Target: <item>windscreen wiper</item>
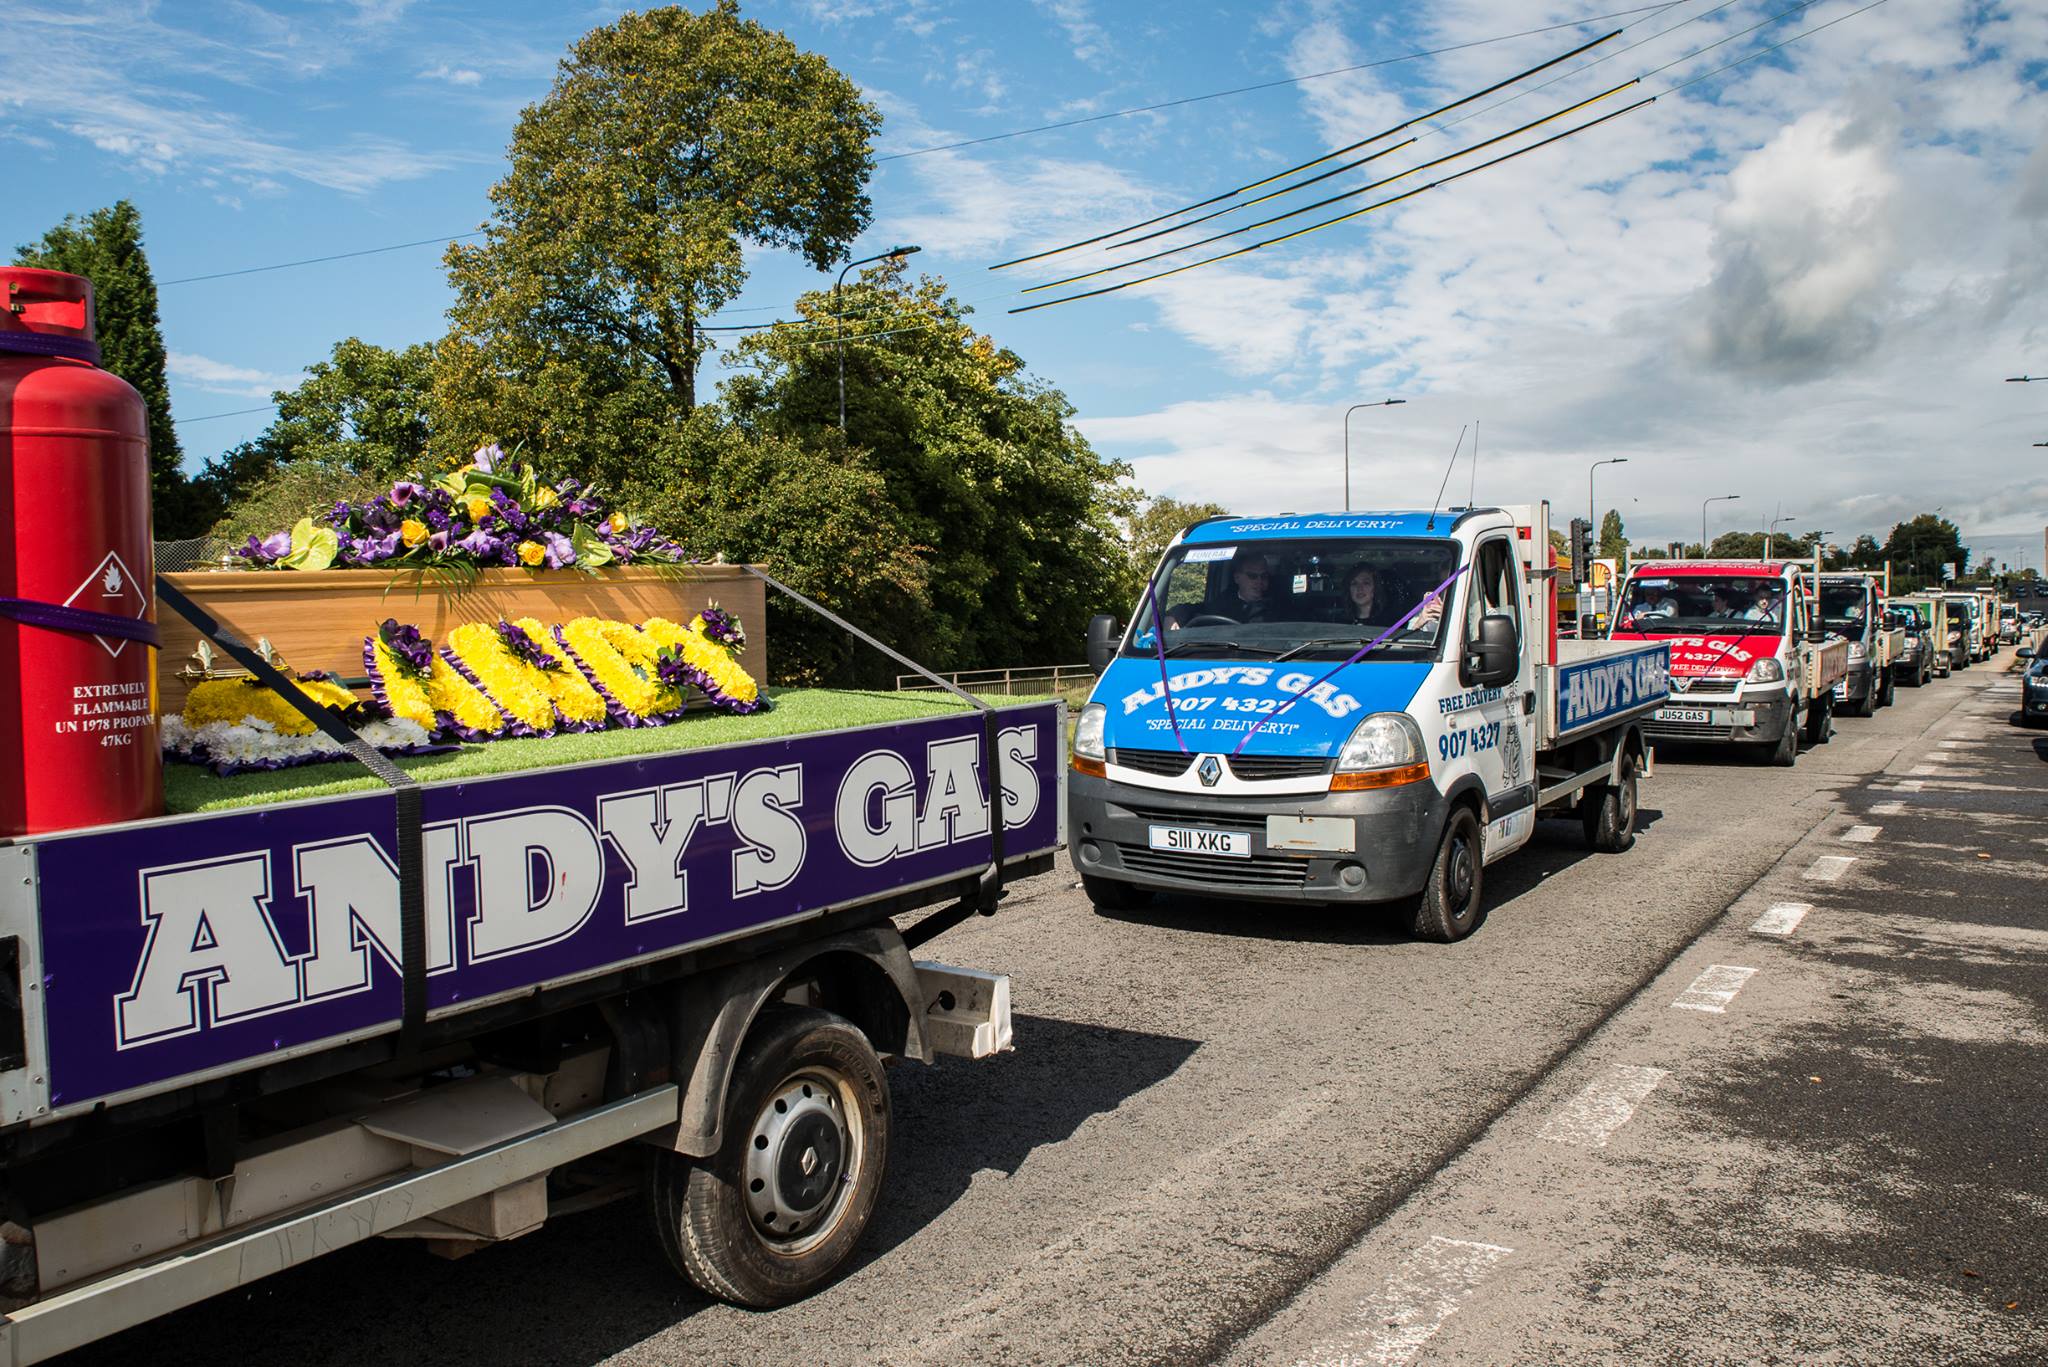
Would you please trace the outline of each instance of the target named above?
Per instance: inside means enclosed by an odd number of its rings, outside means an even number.
[[[1201,650],[1225,652],[1256,653],[1265,657],[1277,654],[1273,648],[1224,640],[1203,639],[1199,640],[1184,640],[1167,645],[1164,652],[1166,656],[1172,657],[1180,653]]]
[[[1348,647],[1355,649],[1369,644],[1373,638],[1359,636],[1344,637],[1318,638],[1302,642],[1274,657],[1274,664],[1298,657],[1309,651],[1323,648]]]

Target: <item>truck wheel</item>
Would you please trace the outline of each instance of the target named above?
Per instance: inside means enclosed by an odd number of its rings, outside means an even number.
[[[1764,753],[1769,763],[1778,767],[1792,767],[1796,762],[1799,751],[1800,724],[1795,715],[1787,718],[1786,724],[1777,741],[1765,747]]]
[[[1582,812],[1582,823],[1588,845],[1598,852],[1619,853],[1632,847],[1638,806],[1638,781],[1635,755],[1626,752],[1620,760],[1620,782],[1598,788]]]
[[[1880,704],[1880,681],[1874,674],[1867,684],[1865,697],[1851,709],[1851,714],[1860,717],[1873,717]]]
[[[1806,721],[1806,740],[1811,745],[1818,745],[1826,741],[1832,733],[1833,695],[1830,690],[1819,694],[1809,706]]]
[[[1896,683],[1891,669],[1887,668],[1883,673],[1882,680],[1882,688],[1877,700],[1877,707],[1888,707],[1892,705],[1895,699]]]
[[[1470,807],[1456,806],[1446,824],[1435,859],[1412,915],[1411,930],[1416,937],[1444,943],[1454,942],[1471,933],[1483,919],[1483,867],[1482,830]]]
[[[883,1181],[891,1113],[889,1092],[879,1058],[862,1032],[842,1017],[821,1010],[778,1005],[764,1010],[747,1039],[729,1082],[721,1148],[708,1162],[666,1151],[657,1154],[648,1179],[650,1204],[658,1237],[672,1265],[702,1292],[743,1307],[768,1308],[800,1300],[832,1279],[853,1252],[873,1211]]]
[[[1147,905],[1153,898],[1153,890],[1122,882],[1084,873],[1081,877],[1084,894],[1095,907],[1104,911],[1132,911]]]

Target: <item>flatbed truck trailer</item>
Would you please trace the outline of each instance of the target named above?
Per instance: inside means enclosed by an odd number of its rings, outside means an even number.
[[[1892,702],[1896,686],[1895,669],[1900,668],[1906,645],[1906,632],[1885,622],[1884,605],[1889,593],[1889,566],[1881,572],[1837,571],[1823,573],[1820,578],[1819,606],[1824,628],[1848,641],[1848,674],[1834,686],[1834,707],[1864,718]]]
[[[1069,851],[1089,896],[1101,908],[1133,907],[1159,892],[1299,903],[1403,903],[1414,934],[1445,942],[1470,934],[1484,920],[1483,869],[1529,843],[1539,815],[1576,816],[1596,849],[1619,852],[1631,844],[1646,753],[1639,723],[1668,699],[1668,647],[1574,641],[1559,629],[1547,504],[1519,507],[1209,519],[1186,530],[1169,546],[1128,629],[1106,616],[1090,624],[1089,657],[1101,676],[1079,720],[1069,781]]]
[[[1775,765],[1795,764],[1801,740],[1817,745],[1830,737],[1835,688],[1849,675],[1850,643],[1827,632],[1817,605],[1818,562],[1696,559],[1642,562],[1631,566],[1611,635],[1614,640],[1665,640],[1671,647],[1673,702],[1645,722],[1652,739],[1736,745],[1757,751]]]
[[[845,1265],[879,1196],[892,1124],[882,1058],[983,1057],[1010,1046],[1008,978],[912,958],[929,935],[993,906],[1003,880],[1049,869],[1062,832],[1063,706],[1044,703],[218,812],[0,840],[0,1364],[31,1364],[370,1237],[414,1238],[451,1254],[533,1232],[554,1210],[639,1191],[676,1269],[709,1294],[752,1307],[806,1295]],[[938,906],[905,929],[892,918]]]

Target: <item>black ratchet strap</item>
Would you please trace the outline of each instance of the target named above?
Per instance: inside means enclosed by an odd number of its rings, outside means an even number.
[[[396,850],[399,874],[403,1003],[399,1044],[401,1054],[417,1047],[425,1023],[427,958],[422,820],[422,791],[415,779],[355,733],[333,710],[314,701],[239,637],[159,575],[156,579],[157,600],[170,607],[231,658],[394,791],[396,807]]]
[[[1005,856],[1005,822],[1003,809],[1002,756],[999,746],[997,708],[970,694],[820,604],[753,565],[744,565],[740,568],[921,677],[933,683],[983,714],[984,740],[990,767],[991,862],[981,875],[972,908],[984,916],[993,915],[1003,894],[1003,871]]]

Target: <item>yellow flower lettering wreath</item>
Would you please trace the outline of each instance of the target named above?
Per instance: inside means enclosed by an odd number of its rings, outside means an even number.
[[[655,675],[656,643],[630,624],[583,616],[556,628],[556,638],[606,701],[612,716],[624,726],[662,725],[682,712],[685,700],[679,691],[660,683]]]
[[[667,619],[657,617],[648,620],[641,630],[659,646],[673,649],[699,677],[699,686],[715,707],[725,711],[748,712],[759,706],[760,698],[757,682],[736,663],[730,653],[702,635],[702,617],[694,619],[688,628]]]
[[[606,703],[573,662],[563,657],[562,668],[536,672],[564,725],[575,730],[598,730],[605,728],[607,717]],[[536,618],[518,618],[512,623],[540,648],[561,657],[560,647],[549,628]]]
[[[241,724],[253,719],[263,721],[280,734],[296,736],[312,735],[316,727],[276,693],[252,679],[207,680],[196,685],[189,694],[182,714],[185,724],[194,730],[214,722]],[[351,691],[328,680],[298,679],[293,681],[300,692],[324,706],[346,709],[358,701]]]
[[[445,649],[460,672],[513,721],[514,727],[538,735],[551,734],[557,723],[555,707],[545,682],[546,672],[514,654],[505,644],[495,624],[472,623],[456,627],[447,635]]]
[[[497,737],[508,727],[505,715],[438,654],[434,655],[430,674],[424,681],[407,674],[379,637],[366,638],[366,660],[370,664],[382,701],[393,716],[416,722],[431,734],[449,729],[466,741]],[[449,720],[445,726],[440,719],[444,713]]]

